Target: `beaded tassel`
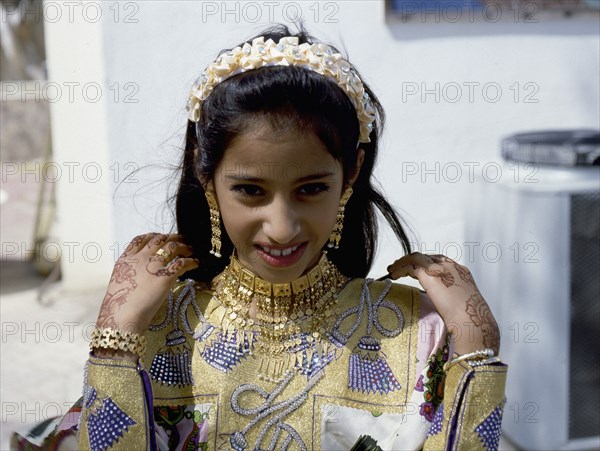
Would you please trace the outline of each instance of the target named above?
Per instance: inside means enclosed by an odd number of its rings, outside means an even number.
[[[181,386],[188,385],[193,385],[193,381],[191,371],[191,350],[181,330],[177,329],[167,334],[167,342],[154,357],[149,372],[152,378],[164,384]]]

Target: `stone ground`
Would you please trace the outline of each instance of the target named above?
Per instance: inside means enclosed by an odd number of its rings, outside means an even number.
[[[2,332],[0,346],[0,394],[1,400],[0,451],[8,450],[9,435],[15,430],[21,430],[47,418],[63,413],[81,396],[83,367],[87,353],[87,338],[93,326],[103,292],[61,293],[60,283],[47,284],[36,268],[46,272],[52,267],[51,263],[40,257],[33,256],[34,262],[28,261],[32,256],[35,215],[39,186],[33,173],[23,177],[23,171],[13,175],[7,175],[6,168],[12,173],[15,167],[2,163],[0,231],[1,252],[0,259],[0,320]],[[19,168],[34,168],[36,161],[19,162]]]

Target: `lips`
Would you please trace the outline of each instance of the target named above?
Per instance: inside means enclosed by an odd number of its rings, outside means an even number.
[[[294,246],[282,249],[270,248],[265,246],[261,246],[261,248],[264,252],[269,253],[272,257],[288,256],[294,252],[298,249],[300,245],[296,245]]]
[[[286,247],[274,247],[266,245],[255,245],[258,255],[268,264],[275,267],[284,267],[292,265],[298,261],[302,256],[307,246],[307,242]]]

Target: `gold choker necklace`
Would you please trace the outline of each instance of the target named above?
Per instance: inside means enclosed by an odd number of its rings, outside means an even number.
[[[270,283],[260,278],[243,266],[235,256],[231,256],[231,261],[218,282],[214,295],[225,309],[221,321],[222,332],[229,341],[235,339],[239,350],[246,346],[260,358],[259,375],[266,380],[277,381],[287,371],[310,365],[316,352],[320,357],[328,352],[330,343],[326,336],[327,332],[337,315],[337,293],[348,279],[328,260],[325,251],[318,264],[305,275],[289,283]],[[256,320],[251,319],[249,313],[251,308],[256,308]]]

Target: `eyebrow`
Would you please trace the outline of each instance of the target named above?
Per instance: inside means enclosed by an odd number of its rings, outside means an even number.
[[[330,177],[336,174],[332,172],[322,172],[320,173],[313,174],[306,176],[300,178],[295,181],[297,183],[301,183],[314,180]],[[257,177],[252,177],[240,175],[229,174],[224,177],[229,180],[238,181],[253,182],[255,183],[260,182],[264,182],[264,179]]]

